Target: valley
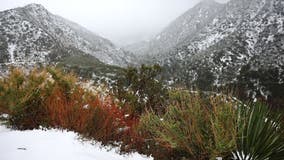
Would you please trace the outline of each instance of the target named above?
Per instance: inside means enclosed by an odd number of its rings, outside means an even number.
[[[200,0],[195,5],[179,16],[150,39],[120,46],[79,24],[51,12],[42,5],[34,3],[6,10],[0,12],[0,127],[5,131],[10,128],[9,133],[14,133],[18,130],[46,129],[41,134],[57,132],[58,136],[64,136],[69,130],[78,134],[79,138],[86,141],[90,150],[92,140],[104,147],[117,148],[120,154],[132,153],[145,155],[145,159],[170,160],[174,159],[193,160],[215,159],[221,157],[225,159],[250,160],[279,160],[284,159],[284,119],[282,114],[284,105],[284,0],[231,0],[223,3],[212,0]],[[134,31],[138,24],[140,14],[132,23]],[[10,140],[0,145],[4,151]],[[65,130],[61,135],[58,130]],[[24,131],[16,135],[28,133]],[[121,159],[127,158],[116,155]],[[12,157],[4,153],[5,157]]]

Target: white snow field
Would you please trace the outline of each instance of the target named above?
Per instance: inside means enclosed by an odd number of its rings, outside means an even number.
[[[41,130],[19,131],[11,130],[5,127],[0,125],[0,160],[150,160],[154,159],[140,155],[137,153],[132,154],[123,156],[118,154],[115,149],[109,149],[103,148],[98,144],[94,144],[90,141],[86,142],[82,142],[78,140],[78,136],[73,132],[61,131],[53,129],[45,131]]]

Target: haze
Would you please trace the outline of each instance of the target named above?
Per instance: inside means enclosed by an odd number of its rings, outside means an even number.
[[[55,14],[59,15],[77,23],[102,36],[109,39],[118,45],[126,45],[149,39],[153,36],[158,33],[172,21],[201,0],[0,0],[0,11],[17,7],[21,7],[30,3],[36,3],[41,4],[50,11]],[[219,0],[219,2],[224,2],[228,0]]]

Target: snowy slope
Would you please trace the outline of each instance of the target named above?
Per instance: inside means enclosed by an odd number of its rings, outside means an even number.
[[[4,11],[0,13],[0,62],[5,63],[38,63],[36,62],[45,63],[49,60],[50,61],[54,60],[54,56],[58,59],[66,54],[72,52],[75,54],[77,50],[95,57],[107,64],[125,66],[131,61],[133,61],[133,55],[115,46],[109,41],[91,32],[77,24],[47,11],[43,6],[36,4],[31,4],[24,7]]]
[[[219,85],[231,82],[235,80],[244,66],[248,65],[255,70],[273,68],[279,70],[280,79],[284,79],[283,75],[284,55],[284,34],[283,30],[284,16],[284,2],[279,0],[252,0],[248,1],[240,0],[231,0],[224,8],[214,19],[211,23],[208,23],[204,29],[195,36],[196,38],[184,42],[184,43],[177,47],[178,49],[174,51],[170,51],[168,55],[160,55],[160,57],[166,57],[162,63],[172,67],[172,64],[182,60],[183,64],[178,64],[185,72],[192,71],[188,75],[190,76],[199,74],[196,72],[201,72],[202,68],[207,68],[212,74],[214,84]],[[192,77],[188,79],[195,79]],[[183,72],[182,74],[187,74]]]
[[[171,24],[168,28],[172,28],[181,31],[177,33],[167,29],[154,40],[150,41],[149,47],[153,41],[164,45],[157,45],[162,49],[157,52],[155,50],[156,45],[151,46],[155,49],[147,50],[150,55],[155,54],[151,57],[145,57],[145,62],[159,63],[164,66],[166,71],[165,76],[170,80],[190,86],[197,86],[201,89],[208,90],[212,89],[212,86],[219,86],[235,84],[242,85],[242,89],[253,95],[259,94],[265,97],[270,96],[276,97],[283,94],[284,87],[284,0],[232,0],[225,4],[215,6],[216,12],[211,6],[216,3],[211,0],[205,0],[187,12]],[[191,14],[197,17],[187,19],[186,23],[179,23],[186,17],[192,17]],[[175,41],[184,35],[178,43]],[[166,40],[162,37],[166,35]],[[201,26],[196,27],[197,23]],[[143,49],[146,47],[139,47]]]
[[[0,126],[0,159],[3,160],[68,160],[149,160],[153,158],[144,157],[136,153],[125,156],[117,154],[114,148],[110,150],[103,148],[98,144],[92,144],[92,142],[81,142],[77,139],[77,135],[73,132],[62,131],[56,130],[49,130],[45,131],[41,130],[23,131],[16,131],[10,130],[4,127],[5,126]]]
[[[212,21],[216,14],[221,10],[223,5],[212,0],[204,0],[199,3],[195,6],[179,17],[174,21],[160,33],[158,34],[152,39],[148,42],[143,42],[127,46],[126,48],[136,54],[140,55],[147,54],[151,55],[156,54],[161,54],[165,52],[188,39],[192,38],[195,33],[203,29],[208,22]]]

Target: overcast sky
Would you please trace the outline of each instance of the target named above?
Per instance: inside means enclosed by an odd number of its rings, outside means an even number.
[[[0,11],[16,7],[20,7],[30,3],[36,3],[41,4],[50,11],[55,14],[59,15],[77,23],[98,34],[113,41],[117,44],[122,45],[134,43],[142,40],[146,40],[158,33],[174,19],[199,2],[201,0],[0,0]],[[222,2],[227,0],[218,0]]]

